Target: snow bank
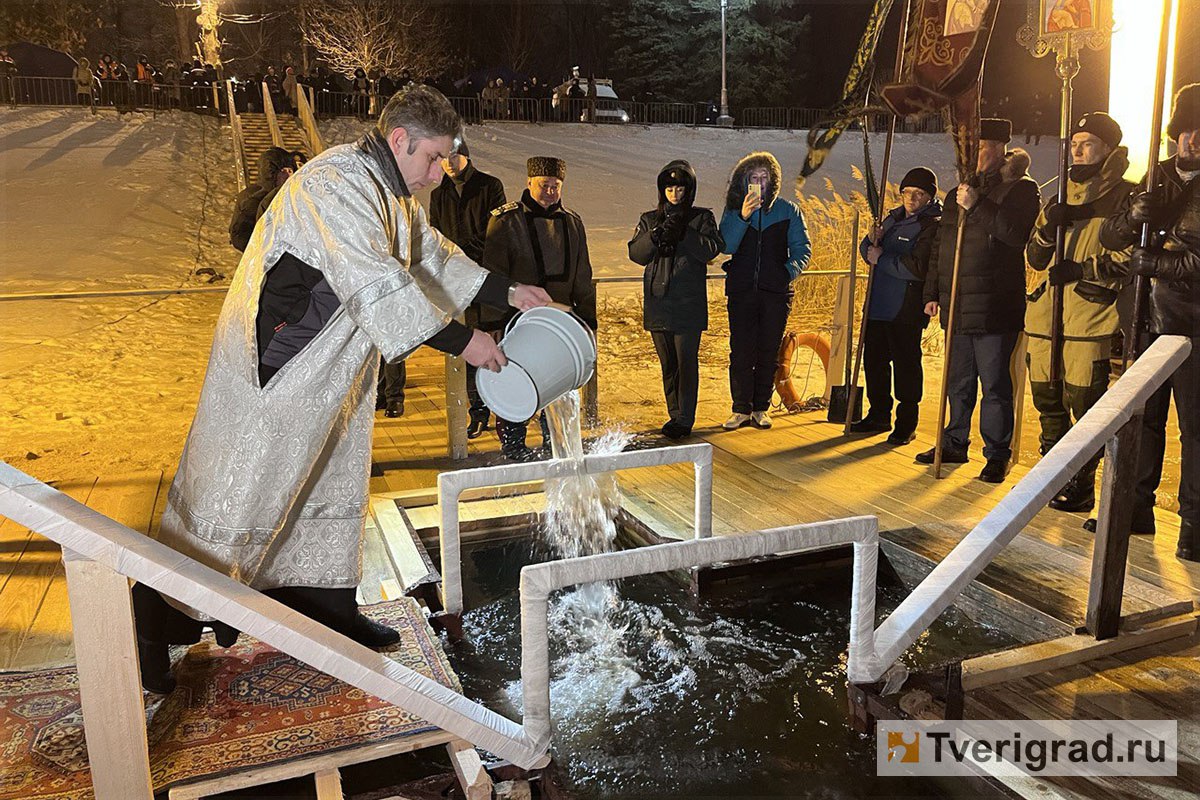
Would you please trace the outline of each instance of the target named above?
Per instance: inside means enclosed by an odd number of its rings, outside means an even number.
[[[189,282],[194,271],[201,266],[228,273],[237,265],[237,253],[228,246],[227,227],[236,187],[230,138],[214,119],[176,112],[154,118],[140,113],[118,117],[108,111],[95,116],[83,109],[0,108],[0,172],[4,185],[0,215],[0,269],[5,293],[45,290],[176,286]]]

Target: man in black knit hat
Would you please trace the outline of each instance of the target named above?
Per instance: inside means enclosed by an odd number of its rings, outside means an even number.
[[[1200,560],[1200,544],[1197,531],[1200,526],[1200,365],[1200,190],[1200,84],[1189,84],[1177,93],[1166,133],[1176,144],[1176,155],[1160,164],[1153,192],[1132,194],[1126,207],[1107,219],[1101,229],[1101,243],[1114,250],[1138,244],[1143,223],[1150,223],[1153,234],[1150,248],[1134,250],[1129,264],[1134,273],[1153,278],[1149,332],[1140,351],[1161,334],[1189,336],[1193,347],[1188,357],[1147,403],[1144,412],[1132,532],[1152,535],[1155,530],[1153,511],[1165,453],[1167,419],[1171,398],[1175,400],[1180,431],[1181,449],[1179,497],[1180,533],[1176,556],[1191,561]]]
[[[924,287],[927,315],[939,315],[943,329],[948,329],[957,230],[960,214],[966,215],[950,352],[948,391],[950,418],[943,435],[943,463],[966,463],[971,423],[979,389],[983,389],[979,427],[984,443],[983,453],[987,463],[978,477],[985,482],[1002,483],[1007,473],[1014,423],[1013,386],[1009,362],[1025,320],[1025,268],[1024,251],[1041,205],[1038,184],[1026,172],[1030,160],[1023,150],[1006,151],[1011,137],[1011,122],[1003,119],[983,119],[981,128],[976,180],[960,184],[956,192],[948,192]],[[935,454],[933,448],[916,456],[919,463],[933,463]]]
[[[860,254],[872,269],[871,290],[864,313],[866,317],[863,359],[870,410],[866,417],[851,425],[851,431],[857,433],[877,433],[892,430],[887,442],[894,445],[907,444],[915,434],[923,388],[921,338],[930,318],[924,312],[923,289],[942,210],[935,173],[925,167],[915,167],[906,173],[900,184],[901,205],[889,211],[875,230],[860,243]],[[897,403],[894,429],[892,423],[893,385]]]
[[[492,211],[484,244],[483,265],[488,270],[544,288],[553,301],[569,306],[593,331],[597,328],[595,290],[584,224],[579,215],[561,204],[566,165],[560,158],[534,157],[527,160],[527,187],[519,201],[511,202]],[[497,419],[497,430],[505,456],[512,460],[529,460],[534,454],[525,444],[527,423]],[[513,315],[483,307],[479,327],[483,330],[501,331]]]

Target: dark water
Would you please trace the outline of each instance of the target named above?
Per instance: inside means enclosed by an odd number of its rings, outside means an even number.
[[[927,797],[946,793],[923,781],[876,778],[874,737],[855,735],[846,724],[845,651],[848,638],[850,571],[836,570],[819,586],[797,584],[769,591],[749,589],[696,605],[683,589],[658,575],[563,592],[551,601],[552,704],[555,760],[575,796],[583,798],[680,798],[793,797],[798,798]],[[521,566],[541,558],[531,540],[518,540],[464,549],[467,642],[448,648],[467,695],[515,719],[520,718],[518,574]],[[927,666],[954,655],[972,654],[1015,643],[1000,631],[985,629],[952,609],[905,656],[909,667]],[[881,586],[877,602],[883,615],[901,601],[904,590]]]

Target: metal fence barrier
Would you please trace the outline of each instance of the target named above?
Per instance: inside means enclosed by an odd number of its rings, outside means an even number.
[[[505,121],[538,123],[557,122],[689,126],[716,125],[716,108],[710,103],[645,102],[608,98],[570,98],[528,97],[484,98],[480,96],[455,96],[447,98],[466,123]],[[94,109],[115,108],[119,111],[149,110],[155,113],[176,110],[225,115],[227,95],[206,84],[193,85],[94,80],[90,92],[79,92],[73,78],[16,76],[0,83],[0,103],[12,105],[90,106]],[[807,130],[829,118],[828,109],[781,107],[748,107],[735,113],[735,126],[750,129]],[[310,87],[312,112],[319,118],[351,116],[367,119],[377,116],[387,98],[380,94],[339,91]],[[238,112],[264,113],[262,93],[256,82],[233,82],[232,97]],[[929,116],[916,120],[899,119],[896,131],[903,133],[942,133],[946,127],[941,116]],[[888,114],[871,114],[867,123],[874,132],[886,131],[889,121]],[[863,122],[856,120],[851,127],[859,130]]]

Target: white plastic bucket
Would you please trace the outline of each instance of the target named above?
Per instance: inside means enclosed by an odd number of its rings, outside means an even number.
[[[581,386],[592,376],[596,361],[596,348],[590,329],[570,312],[554,307],[540,307],[521,314],[511,322],[500,344],[509,363],[498,372],[480,369],[476,374],[476,385],[481,397],[491,411],[504,420],[520,423],[530,419],[560,396]]]

